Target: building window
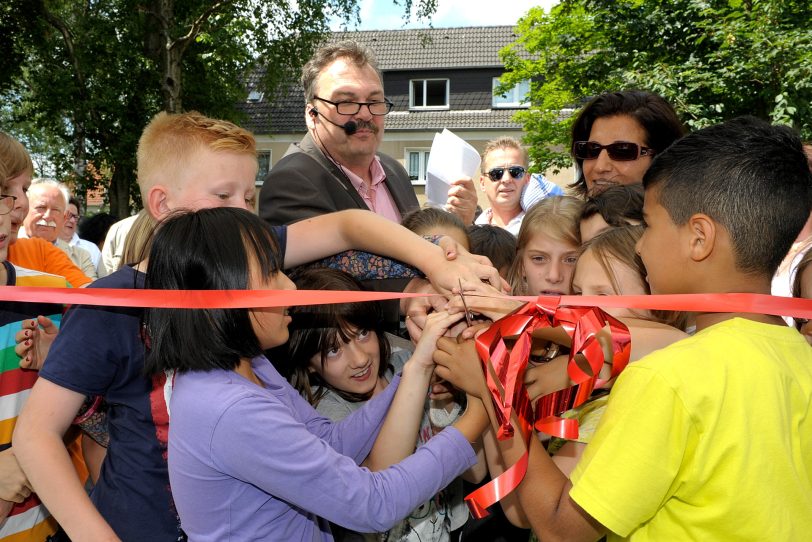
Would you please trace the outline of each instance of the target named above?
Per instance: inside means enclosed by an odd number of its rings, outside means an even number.
[[[450,83],[448,79],[420,79],[420,80],[410,80],[410,109],[449,109],[449,91]]]
[[[426,148],[415,149],[405,149],[405,160],[410,179],[412,184],[421,185],[426,183],[426,167],[429,159],[430,149]]]
[[[256,103],[261,102],[264,96],[264,93],[260,91],[256,90],[253,90],[248,93],[247,101],[251,103]]]
[[[529,80],[522,81],[502,95],[497,95],[496,90],[499,85],[499,78],[494,77],[493,80],[493,93],[492,108],[525,108],[530,106],[528,98],[530,88],[530,84]]]
[[[257,152],[257,157],[259,166],[255,184],[260,187],[264,182],[265,178],[270,170],[271,164],[271,150],[263,150]]]

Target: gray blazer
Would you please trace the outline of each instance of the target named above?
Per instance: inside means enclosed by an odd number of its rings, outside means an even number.
[[[308,133],[298,145],[291,145],[284,157],[273,167],[266,177],[259,196],[259,215],[273,225],[285,225],[307,218],[331,212],[348,209],[368,210],[367,205],[349,180],[337,166],[323,154]],[[403,214],[418,208],[419,204],[407,172],[399,162],[383,154],[378,154],[386,176],[385,183],[399,211]]]

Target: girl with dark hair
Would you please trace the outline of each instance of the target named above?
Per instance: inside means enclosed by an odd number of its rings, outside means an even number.
[[[290,326],[290,337],[286,345],[276,350],[288,364],[291,371],[289,379],[294,388],[322,414],[336,421],[345,417],[388,385],[387,373],[390,366],[401,367],[412,352],[401,349],[393,351],[384,331],[379,302],[349,303],[293,307],[289,311],[292,320]],[[291,277],[298,289],[362,291],[362,285],[348,273],[327,268],[309,268],[295,272]]]
[[[369,400],[383,392],[395,375],[401,371],[412,355],[411,351],[391,346],[383,330],[378,302],[316,305],[291,309],[291,333],[284,356],[292,365],[291,384],[323,415],[335,421],[340,421],[359,409]],[[386,533],[385,539],[391,541],[409,541],[432,540],[438,542],[448,540],[451,532],[462,527],[468,516],[463,500],[462,480],[458,478],[432,498],[421,504],[405,519]],[[398,423],[399,434],[390,434],[386,437],[409,444],[406,453],[426,443],[434,433],[453,422],[459,414],[459,405],[454,403],[456,410],[448,412],[443,408],[435,408],[424,392],[423,407],[413,425]],[[305,290],[338,290],[361,291],[360,283],[345,273],[327,268],[311,269],[293,275],[297,288]],[[362,534],[350,532],[336,533],[336,540],[359,540]],[[424,334],[417,346],[419,356],[426,340],[437,340]],[[368,466],[376,460],[371,455],[364,464]]]
[[[685,130],[671,105],[658,95],[646,91],[628,90],[601,94],[594,98],[583,108],[573,124],[571,153],[575,162],[578,179],[571,186],[580,196],[593,195],[617,184],[627,185],[640,183],[653,158],[685,134]]]
[[[643,223],[643,209],[644,192],[642,184],[612,186],[594,196],[588,197],[581,213],[579,228],[582,243],[586,243],[601,232],[612,227],[620,227],[628,225],[638,225]]]
[[[460,316],[443,312],[429,317],[423,345],[382,393],[337,425],[317,413],[270,364],[263,351],[287,342],[289,317],[284,307],[245,309],[199,309],[154,308],[146,310],[144,328],[150,349],[146,369],[151,374],[169,371],[171,425],[168,454],[172,493],[183,528],[191,541],[248,540],[333,540],[328,521],[359,532],[384,532],[474,464],[477,459],[471,444],[484,429],[484,413],[477,405],[396,466],[384,469],[405,455],[384,435],[419,415],[433,363],[431,359],[437,338]],[[279,245],[271,227],[250,212],[234,208],[215,208],[177,215],[161,223],[151,244],[147,288],[193,290],[265,289],[282,290],[296,288],[282,272]],[[358,467],[374,446],[381,458],[380,473]],[[390,405],[397,416],[384,417]]]

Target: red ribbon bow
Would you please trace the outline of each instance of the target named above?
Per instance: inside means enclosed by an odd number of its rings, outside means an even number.
[[[515,433],[511,422],[514,412],[523,438],[531,438],[531,426],[539,431],[571,440],[578,437],[578,422],[574,419],[562,419],[560,414],[587,401],[595,388],[616,377],[628,364],[631,345],[629,330],[624,324],[597,307],[577,307],[559,306],[560,298],[540,296],[535,302],[527,304],[492,324],[476,341],[476,348],[484,369],[486,382],[495,407],[499,428],[496,436],[501,440],[512,438]],[[524,374],[529,359],[533,331],[545,327],[563,327],[572,340],[567,370],[574,385],[539,398],[534,411],[524,383]],[[526,450],[519,461],[493,480],[465,497],[473,516],[479,519],[488,515],[487,508],[500,500],[516,488],[524,476],[529,461]],[[605,359],[597,334],[608,325],[610,329],[613,355],[609,380],[601,381],[598,376]],[[574,360],[579,353],[588,361],[591,372],[583,371]],[[513,347],[509,349],[504,339],[515,337]]]

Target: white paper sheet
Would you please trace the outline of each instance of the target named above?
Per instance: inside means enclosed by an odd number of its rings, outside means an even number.
[[[442,133],[435,134],[427,164],[426,179],[426,193],[428,206],[442,207],[447,201],[449,188],[451,183],[463,177],[469,177],[474,178],[480,167],[481,158],[477,150],[451,131],[444,129]]]

